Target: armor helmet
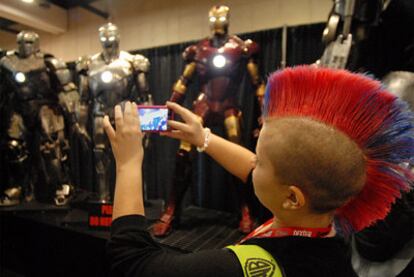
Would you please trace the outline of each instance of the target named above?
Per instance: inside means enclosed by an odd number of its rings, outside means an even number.
[[[21,31],[17,36],[18,52],[21,57],[28,57],[35,53],[39,51],[39,36],[37,33],[30,31]]]
[[[209,14],[209,24],[211,32],[214,35],[224,35],[228,33],[229,19],[229,12],[230,10],[228,6],[222,5],[215,5],[210,9]]]
[[[99,29],[99,37],[101,44],[104,49],[116,49],[119,47],[120,37],[119,30],[117,26],[111,23],[109,23],[102,25]]]

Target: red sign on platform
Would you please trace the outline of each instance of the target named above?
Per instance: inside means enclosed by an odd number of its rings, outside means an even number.
[[[107,229],[111,226],[112,220],[112,215],[113,207],[111,204],[95,203],[90,206],[89,215],[89,228]]]

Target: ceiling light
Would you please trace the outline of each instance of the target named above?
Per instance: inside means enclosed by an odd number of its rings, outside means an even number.
[[[21,0],[23,2],[28,3],[32,3],[35,1],[33,0]]]

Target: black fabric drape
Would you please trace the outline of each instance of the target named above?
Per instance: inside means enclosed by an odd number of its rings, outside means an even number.
[[[231,211],[235,211],[237,204],[237,194],[233,178],[207,156],[194,153],[193,172],[194,177],[190,195],[185,202],[216,209]],[[148,199],[161,198],[166,199],[171,185],[175,164],[175,154],[180,142],[153,134],[151,138],[151,143],[145,153],[144,171],[145,187],[145,194]],[[187,42],[180,44],[134,51],[131,53],[139,53],[147,57],[151,63],[151,67],[149,75],[149,85],[155,104],[164,104],[171,94],[171,87],[181,74],[184,67],[184,63],[181,55],[185,48],[195,42]],[[321,41],[321,35],[325,24],[313,24],[311,25],[288,27],[287,65],[293,65],[311,63],[318,59],[321,55],[323,48]],[[281,46],[282,28],[268,30],[243,34],[238,35],[243,39],[251,39],[260,45],[261,51],[259,58],[261,75],[265,78],[279,67],[281,60]],[[248,148],[254,149],[255,141],[252,137],[252,131],[257,125],[258,110],[254,94],[255,92],[250,82],[250,77],[245,74],[239,92],[239,104],[243,114],[243,141]],[[84,190],[90,190],[92,179],[90,160],[91,155],[79,154],[79,145],[74,142],[72,159],[75,171],[73,175],[78,187]],[[189,87],[184,106],[191,108],[191,104],[199,93],[197,78]],[[212,128],[213,132],[223,134],[223,127],[217,126]]]

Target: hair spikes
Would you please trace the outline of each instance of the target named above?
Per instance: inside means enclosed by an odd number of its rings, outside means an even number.
[[[344,231],[358,231],[385,217],[401,191],[408,191],[412,185],[414,177],[410,170],[401,164],[409,163],[414,156],[414,117],[407,104],[385,90],[379,82],[361,74],[352,73],[345,70],[338,70],[308,66],[298,66],[273,73],[269,78],[265,97],[264,112],[264,117],[307,117],[324,123],[341,131],[350,137],[361,149],[366,159],[366,180],[362,191],[345,205],[336,211],[337,218]]]

